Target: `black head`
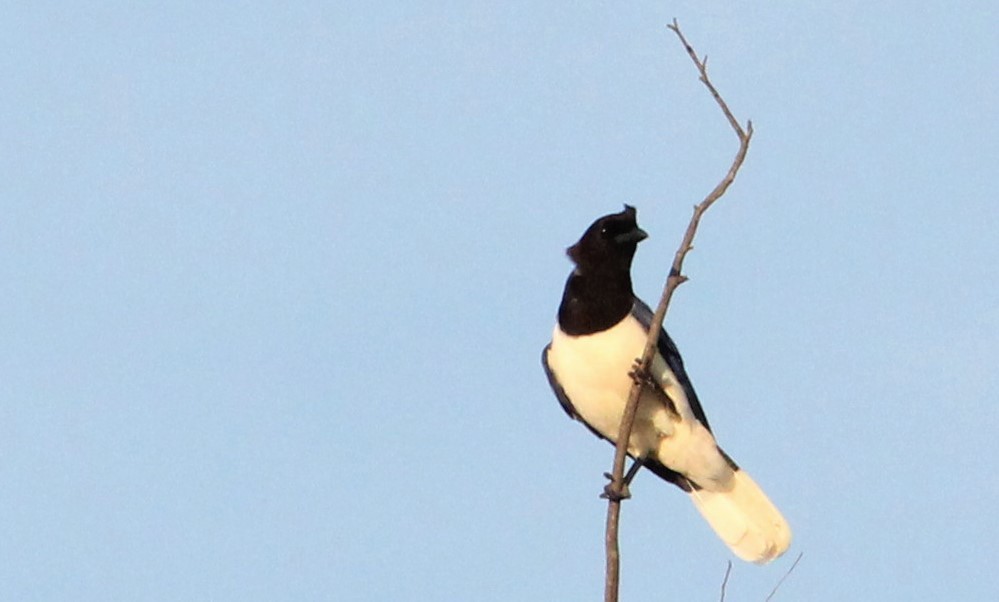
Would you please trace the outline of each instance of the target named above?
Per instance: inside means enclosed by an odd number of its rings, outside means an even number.
[[[626,204],[622,212],[604,216],[596,220],[586,231],[577,243],[567,249],[567,254],[577,266],[577,273],[585,274],[593,271],[616,270],[622,269],[628,272],[639,242],[647,237],[647,233],[638,227],[635,208]]]

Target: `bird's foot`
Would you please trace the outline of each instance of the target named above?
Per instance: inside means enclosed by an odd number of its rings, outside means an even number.
[[[628,374],[635,383],[644,386],[652,388],[656,388],[658,384],[647,367],[644,367],[640,358],[636,358],[633,363],[631,371]]]
[[[620,489],[615,488],[614,484],[613,477],[610,473],[604,473],[604,477],[611,481],[606,484],[600,497],[612,501],[619,502],[626,499],[630,499],[631,496],[627,480],[622,482]]]

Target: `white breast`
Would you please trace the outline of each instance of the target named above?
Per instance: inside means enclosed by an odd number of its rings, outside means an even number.
[[[632,384],[629,374],[644,348],[647,333],[639,322],[629,317],[608,330],[593,334],[575,337],[567,335],[556,325],[547,359],[550,368],[580,417],[593,428],[612,441],[617,440],[622,415]],[[670,412],[659,395],[653,391],[644,391],[629,442],[629,451],[636,456],[654,455],[666,466],[690,476],[700,475],[711,480],[727,477],[730,472],[711,435],[692,414],[686,394],[663,359],[657,353],[651,371],[675,405],[678,416]]]

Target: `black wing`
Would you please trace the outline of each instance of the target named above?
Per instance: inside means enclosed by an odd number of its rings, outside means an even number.
[[[659,354],[663,357],[667,365],[674,374],[686,394],[689,404],[694,415],[710,432],[711,428],[691,382],[685,370],[681,356],[674,343],[664,329],[660,329],[657,345]],[[653,312],[645,303],[636,297],[632,311],[632,315],[648,330],[652,322]]]
[[[547,379],[561,406],[568,416],[572,419],[580,419],[574,407],[565,392],[563,388],[550,368],[547,359],[548,352],[551,347],[550,343],[543,349],[542,356],[542,362]]]

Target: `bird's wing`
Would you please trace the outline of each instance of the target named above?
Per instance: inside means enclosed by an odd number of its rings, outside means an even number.
[[[674,374],[687,397],[691,410],[696,418],[711,432],[709,423],[691,382],[685,370],[681,356],[674,343],[664,329],[660,329],[657,345],[658,352],[663,358],[667,365]],[[636,297],[632,311],[632,315],[638,320],[647,332],[651,325],[653,313],[649,306]]]

